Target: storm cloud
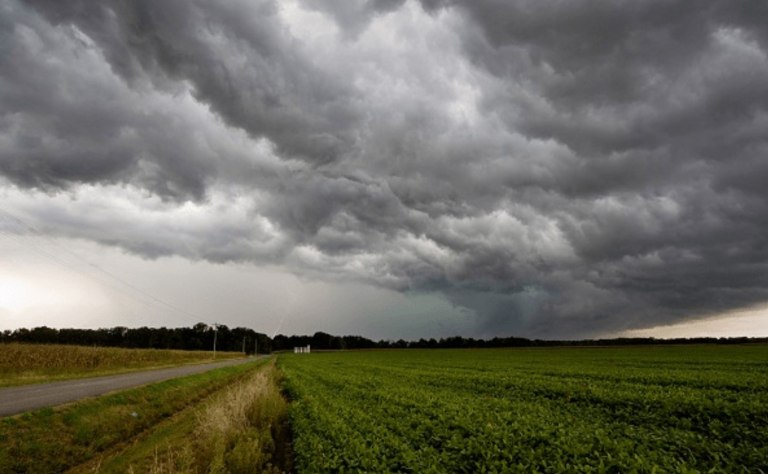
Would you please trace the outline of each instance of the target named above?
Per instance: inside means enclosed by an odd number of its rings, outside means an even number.
[[[664,0],[622,2],[570,1],[249,1],[8,1],[0,5],[0,175],[5,208],[35,223],[46,234],[87,239],[150,258],[171,254],[193,260],[277,265],[309,278],[362,282],[406,292],[437,292],[474,315],[476,335],[513,334],[541,337],[579,337],[678,322],[768,302],[768,22],[768,4],[762,0],[689,2]]]

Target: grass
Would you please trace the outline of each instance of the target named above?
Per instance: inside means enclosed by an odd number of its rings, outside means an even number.
[[[127,390],[110,395],[81,401],[55,409],[48,408],[0,419],[0,473],[24,472],[29,473],[45,473],[60,472],[88,461],[110,451],[191,405],[198,403],[215,392],[253,372],[255,368],[264,364],[263,360],[257,362],[217,369],[203,373]]]
[[[213,361],[213,352],[146,349],[131,349],[62,345],[22,344],[0,344],[0,387],[110,374]],[[217,352],[217,360],[242,357],[241,353],[225,353]]]
[[[242,380],[221,390],[199,405],[182,413],[157,427],[147,436],[121,452],[101,460],[96,472],[107,473],[139,472],[144,473],[277,473],[290,471],[290,435],[287,423],[288,406],[280,391],[280,375],[273,360]],[[94,472],[94,469],[78,469],[77,472]]]
[[[283,448],[288,437],[287,415],[288,405],[280,392],[278,372],[273,363],[268,369],[258,373],[252,378],[228,389],[201,413],[195,432],[194,454],[195,462],[194,472],[227,473],[248,473],[252,472],[279,473],[290,462]]]
[[[470,350],[403,350],[315,353],[308,355],[282,354],[279,359],[293,403],[290,410],[294,440],[295,465],[298,472],[768,472],[768,345],[708,346]]]
[[[768,472],[768,345],[708,346],[355,351],[281,355],[277,358],[177,379],[55,409],[46,409],[0,420],[0,473],[30,472],[172,473],[322,472]],[[282,395],[283,386],[293,402],[290,407]]]

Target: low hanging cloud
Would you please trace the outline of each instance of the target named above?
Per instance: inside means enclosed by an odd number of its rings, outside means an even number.
[[[403,291],[436,291],[475,314],[477,333],[577,337],[683,321],[768,301],[768,28],[768,5],[761,1],[642,1],[613,3],[538,1],[284,1],[26,1],[10,0],[0,5],[0,170],[6,207],[36,222],[43,232],[111,244],[152,259],[165,254],[212,261],[279,265],[312,278],[361,281]]]

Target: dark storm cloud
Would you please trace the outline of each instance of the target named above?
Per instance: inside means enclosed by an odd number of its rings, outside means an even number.
[[[345,33],[353,36],[358,34],[366,27],[373,17],[393,11],[401,7],[405,2],[405,0],[365,0],[354,2],[339,2],[331,0],[326,0],[306,1],[302,1],[306,8],[313,9],[324,12],[332,16]]]
[[[116,245],[146,256],[173,254],[210,260],[282,263],[299,272],[322,278],[356,279],[401,290],[442,292],[454,303],[478,313],[477,334],[512,332],[540,336],[575,337],[678,321],[768,301],[768,36],[768,4],[762,1],[632,1],[444,1],[272,2],[98,2],[10,1],[1,6],[0,172],[18,187],[77,193],[84,185],[130,187],[163,199],[170,216],[192,200],[200,213],[193,219],[167,221],[140,210],[154,201],[126,191],[137,212],[123,217],[84,218],[62,206],[47,210],[48,230]],[[337,26],[339,35],[314,18],[296,16],[301,6]]]
[[[703,2],[694,7],[684,1],[658,1],[598,3],[590,1],[564,2],[470,2],[457,4],[474,20],[477,29],[466,37],[465,48],[472,61],[512,85],[523,83],[547,104],[530,103],[515,97],[508,87],[486,97],[486,111],[498,114],[528,136],[557,139],[585,157],[603,158],[612,153],[667,147],[677,153],[693,153],[695,158],[723,159],[744,143],[738,133],[760,118],[768,105],[765,57],[768,28],[764,22],[753,21],[768,14],[766,2]],[[719,133],[725,144],[710,139],[713,132]]]
[[[179,81],[189,82],[196,98],[208,105],[225,120],[255,136],[268,136],[284,154],[322,163],[353,151],[355,143],[350,124],[359,118],[350,104],[352,90],[311,65],[309,58],[291,47],[291,39],[275,17],[278,7],[272,2],[230,2],[212,8],[203,2],[118,2],[106,3],[86,1],[70,3],[36,1],[28,3],[57,29],[75,28],[89,37],[107,60],[111,69],[133,87],[179,88]],[[108,106],[110,97],[100,97],[85,90],[62,91],[72,94],[64,98],[55,95],[59,78],[33,57],[23,25],[13,25],[12,10],[19,10],[19,16],[32,17],[31,13],[12,3],[7,8],[4,42],[12,47],[4,50],[6,78],[17,90],[8,91],[10,105],[22,103],[26,112],[45,114],[39,121],[70,115],[65,99],[73,97]],[[79,109],[84,116],[75,126],[94,128],[92,135],[98,135],[99,129],[114,134],[122,124],[119,117],[100,117],[98,108],[85,104]],[[56,55],[58,48],[39,18],[33,17],[29,21],[36,26],[30,34],[38,37],[46,53]],[[105,175],[115,173],[117,167],[130,165],[130,159],[115,152],[113,165],[99,164],[88,168],[102,168]],[[39,97],[50,102],[36,111],[28,96],[38,95],[41,91],[53,91],[52,97]],[[77,165],[69,163],[65,170],[51,170],[51,174],[80,174]],[[57,132],[69,136],[78,131],[57,128]],[[33,64],[19,64],[19,58]],[[30,77],[39,82],[29,84]]]

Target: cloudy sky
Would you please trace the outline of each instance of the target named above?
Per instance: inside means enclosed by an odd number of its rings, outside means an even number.
[[[4,0],[0,12],[0,329],[35,326],[189,325],[201,321],[248,326],[269,333],[353,332],[375,338],[412,338],[458,334],[467,336],[594,337],[609,335],[768,335],[768,136],[768,2],[761,0],[631,0],[472,0],[253,0],[211,1]]]

